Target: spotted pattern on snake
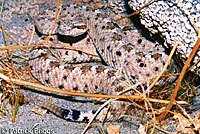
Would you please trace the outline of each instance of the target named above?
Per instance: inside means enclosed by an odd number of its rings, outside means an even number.
[[[41,47],[33,48],[29,57],[30,70],[33,76],[34,77],[43,84],[52,87],[86,93],[107,94],[117,94],[127,88],[129,86],[140,82],[151,83],[151,78],[155,78],[161,71],[168,57],[161,46],[155,44],[157,43],[142,42],[141,37],[136,33],[139,36],[132,37],[121,29],[119,26],[103,13],[98,10],[93,9],[89,7],[79,7],[75,5],[68,6],[66,5],[62,7],[54,29],[52,38],[56,38],[61,41],[65,44],[69,43],[69,46],[80,48],[82,47],[81,52],[80,50],[75,50],[57,46],[53,47]],[[34,20],[37,31],[42,35],[48,35],[51,29],[56,13],[56,8],[42,11]],[[126,110],[130,103],[123,101],[116,101],[111,103],[110,113],[111,113],[110,119],[119,118]],[[75,45],[77,43],[85,39],[90,40],[89,49],[84,49],[84,47]],[[89,55],[90,52],[99,56],[97,60],[93,55]],[[82,53],[83,50],[88,50],[88,53]],[[126,93],[129,94],[134,94],[134,91]],[[70,120],[74,120],[71,116]],[[76,60],[73,60],[73,55]],[[85,47],[89,47],[86,44]],[[46,42],[50,43],[51,41]]]

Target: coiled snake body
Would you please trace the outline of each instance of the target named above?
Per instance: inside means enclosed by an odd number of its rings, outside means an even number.
[[[79,7],[72,5],[74,6],[63,6],[58,18],[53,32],[54,38],[58,38],[60,40],[65,40],[65,44],[69,43],[69,46],[80,48],[84,46],[87,49],[77,50],[70,49],[66,47],[61,47],[57,46],[48,48],[44,47],[36,48],[32,49],[29,58],[29,63],[32,75],[43,84],[49,86],[57,88],[71,90],[81,92],[107,94],[117,94],[127,88],[129,84],[133,84],[146,81],[146,82],[150,82],[150,78],[152,78],[159,74],[162,69],[167,58],[167,56],[159,45],[152,46],[148,44],[139,42],[132,42],[127,39],[127,35],[118,27],[116,23],[112,22],[110,18],[99,11],[88,7]],[[38,15],[35,19],[35,25],[40,34],[48,35],[53,23],[55,16],[55,9],[50,10],[46,10]],[[125,110],[128,105],[128,102],[121,102],[117,101],[112,103],[111,110],[116,112],[115,113],[121,113],[116,111],[121,109],[121,111]],[[92,45],[92,46],[83,45],[83,46],[76,46],[76,43],[84,39]],[[87,53],[96,53],[99,57]],[[76,120],[71,118],[69,119]],[[89,52],[85,53],[85,51]]]

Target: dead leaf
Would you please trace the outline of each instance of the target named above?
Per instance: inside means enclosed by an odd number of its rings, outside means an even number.
[[[120,126],[121,125],[112,125],[108,124],[107,127],[107,133],[110,134],[119,134]]]
[[[32,111],[33,112],[39,115],[44,116],[47,112],[47,110],[43,109],[42,109],[38,107],[39,108],[33,108]]]
[[[183,133],[194,134],[195,134],[192,127],[191,128],[192,122],[189,121],[182,117],[181,116],[181,115],[182,114],[178,114],[176,115],[174,115],[173,118],[178,120],[178,124],[176,128],[176,130]],[[180,115],[179,117],[178,115],[179,115]]]
[[[141,124],[140,125],[138,130],[139,134],[146,134],[145,130],[145,126]]]

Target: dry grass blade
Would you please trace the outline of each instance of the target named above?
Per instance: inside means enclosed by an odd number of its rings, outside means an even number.
[[[165,104],[167,104],[171,101],[166,100],[162,100],[158,99],[146,98],[149,100],[147,101],[153,102]],[[176,104],[183,105],[190,105],[185,101],[175,101]]]
[[[151,85],[150,85],[148,90],[146,90],[146,92],[150,90],[155,84],[159,79],[161,76],[165,71],[172,57],[172,55],[173,55],[178,44],[176,42],[175,45],[174,45],[172,50],[163,68],[159,75],[158,75]],[[154,110],[151,104],[148,99],[144,96],[145,95],[141,93],[136,90],[134,90],[144,97],[144,100],[147,102],[151,109],[152,110],[153,118],[151,116],[149,112],[148,112],[148,108],[146,108],[147,111],[150,116],[152,119],[154,123],[153,124],[153,128],[151,132],[152,134],[154,132],[156,124],[155,123],[156,118],[155,115]]]
[[[61,11],[61,7],[59,11],[59,0],[57,2],[56,14],[54,22],[51,30],[49,34],[45,39],[45,40],[35,45],[40,45],[47,41],[51,35],[55,27],[56,22],[58,18],[59,12]]]
[[[70,90],[65,90],[53,88],[34,83],[21,80],[12,78],[10,78],[0,73],[0,78],[6,80],[7,82],[11,82],[22,85],[27,86],[29,86],[42,89],[46,91],[49,91],[57,93],[65,94],[69,95],[82,96],[89,97],[104,98],[108,98],[112,99],[116,98],[121,99],[128,99],[141,100],[139,101],[144,100],[143,94],[141,92],[140,94],[142,95],[108,95],[96,94],[86,93],[82,93],[74,92]],[[165,103],[169,103],[169,101],[165,100],[160,100],[148,98],[146,99],[151,102]],[[179,104],[187,104],[186,102],[182,101],[175,101]],[[133,86],[129,87],[132,88],[133,88]]]
[[[194,47],[193,48],[193,49],[185,63],[179,76],[176,84],[175,88],[171,97],[170,103],[167,105],[166,110],[170,110],[175,100],[179,87],[183,78],[185,74],[186,70],[188,67],[193,57],[198,49],[200,42],[200,38],[199,36]],[[166,112],[163,112],[161,116],[159,118],[160,121],[164,119],[168,112],[169,111],[164,111]]]
[[[173,47],[167,60],[162,70],[153,82],[149,87],[149,90],[153,87],[160,78],[165,71],[170,61],[171,60],[174,53],[177,47],[178,43],[176,41]],[[147,89],[146,93],[148,91]]]
[[[153,1],[154,0],[149,0],[147,3],[135,12],[131,14],[130,14],[118,19],[113,20],[115,19],[112,20],[116,21],[119,21],[123,19],[127,18],[139,13],[140,11]]]
[[[109,104],[110,103],[120,98],[113,98],[115,99],[110,99],[107,101],[102,105],[101,106],[96,112],[92,119],[90,121],[84,129],[81,134],[85,134],[87,130],[92,123],[93,121],[103,108]],[[131,90],[132,89],[133,89],[144,97],[144,99],[146,99],[143,95],[143,94],[136,90],[135,87],[136,87],[140,84],[139,83],[133,86],[130,86],[126,89],[122,91],[119,93],[118,92],[119,97],[120,95],[125,93],[126,92]],[[130,100],[129,95],[123,95],[127,97],[128,98],[125,98]],[[148,101],[148,103],[150,106],[153,111],[153,108],[152,108],[150,103]],[[155,114],[154,115],[155,117]]]
[[[185,117],[182,115],[178,113],[167,110],[159,109],[153,109],[159,111],[168,112],[172,114],[180,117],[183,118],[183,119],[188,121],[192,123],[200,124],[200,122],[194,121],[193,120],[188,116]],[[182,110],[179,105],[177,106]],[[188,117],[190,118],[188,120]],[[187,117],[187,118],[186,118],[186,117]]]
[[[156,123],[156,121],[155,123],[156,119],[153,107],[152,106],[148,99],[145,95],[146,94],[142,93],[135,88],[136,87],[142,84],[140,83],[138,83],[134,85],[129,85],[130,86],[126,89],[122,91],[123,94],[127,92],[128,91],[133,90],[141,96],[142,96],[144,101],[146,102],[144,103],[147,103],[152,111],[153,116],[153,118],[149,112],[147,107],[145,107],[145,109],[150,117],[153,121],[153,128],[151,132],[151,134],[154,132]],[[130,97],[130,95],[126,95],[127,99],[130,100],[134,105],[135,103]],[[125,84],[127,85],[129,84]]]
[[[88,55],[95,56],[96,57],[100,57],[98,55],[92,54],[82,50],[76,48],[72,46],[67,46],[64,44],[53,44],[43,45],[39,44],[41,45],[35,44],[37,45],[33,45],[19,46],[10,46],[0,47],[0,50],[11,50],[16,51],[22,49],[26,49],[35,47],[39,46],[40,47],[48,47],[46,48],[51,47],[57,46],[55,47],[62,46],[63,48],[64,49],[72,50],[76,51],[80,51]],[[2,52],[0,53],[4,53],[6,52]]]
[[[3,25],[0,25],[1,31],[2,29],[3,37],[4,41],[7,47],[8,42],[7,44],[7,41],[4,28],[3,29]]]
[[[184,5],[180,0],[177,0],[182,6],[187,14],[195,29],[198,35],[199,35],[199,30],[193,19],[187,9]]]
[[[157,126],[155,126],[157,130],[158,129],[160,131],[165,133],[166,134],[171,134],[171,132],[169,132]]]
[[[187,9],[180,0],[177,1],[183,6],[183,7],[185,11],[189,17],[190,20],[195,28],[196,32],[197,30],[198,37],[195,45],[184,65],[180,74],[177,81],[174,91],[171,97],[170,103],[167,105],[166,110],[169,110],[170,110],[175,100],[178,90],[179,87],[184,76],[186,72],[186,70],[188,67],[192,59],[197,51],[199,47],[200,41],[199,30],[194,22],[194,21],[190,15],[190,14]],[[168,112],[166,111],[159,117],[159,119],[160,121],[164,119]],[[190,67],[189,70],[191,69]]]
[[[200,57],[199,59],[186,71],[189,71],[195,67],[200,61]]]
[[[50,91],[52,92],[65,94],[79,96],[93,97],[102,98],[114,98],[127,99],[127,95],[106,95],[96,94],[82,93],[74,92],[70,90],[64,90],[48,87],[44,86],[40,84],[37,84],[21,80],[17,79],[10,78],[0,73],[0,78],[5,80],[10,83],[11,82],[22,85],[27,86],[29,86],[42,89],[46,91]],[[131,99],[142,100],[143,97],[138,95],[131,95],[129,96]]]
[[[87,125],[81,133],[81,134],[85,134],[89,127],[92,123],[96,117],[101,111],[103,108],[113,101],[117,99],[111,99],[107,101],[102,105],[101,106],[95,113],[93,117],[91,119]]]
[[[0,9],[0,14],[2,14],[4,4],[4,0],[2,0],[1,11]]]
[[[22,44],[16,39],[5,29],[3,29],[2,25],[1,27],[3,32],[4,32],[10,37],[18,44],[20,45],[18,46],[22,46]],[[29,51],[23,50],[24,52],[28,52]]]

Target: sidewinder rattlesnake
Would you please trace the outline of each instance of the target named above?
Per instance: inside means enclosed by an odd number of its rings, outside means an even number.
[[[164,52],[162,47],[153,43],[141,43],[141,41],[135,42],[128,41],[128,35],[115,23],[107,16],[99,11],[88,7],[79,7],[75,5],[68,6],[62,6],[62,8],[53,31],[53,34],[49,41],[45,44],[52,43],[56,40],[64,40],[66,45],[75,47],[80,50],[74,50],[67,47],[56,46],[54,47],[41,47],[33,48],[29,56],[29,63],[31,72],[34,77],[43,84],[52,87],[88,93],[109,94],[117,94],[127,88],[129,86],[119,81],[122,81],[131,85],[142,82],[150,83],[150,78],[155,78],[162,69],[168,57]],[[34,22],[39,34],[44,35],[48,35],[52,27],[53,22],[55,18],[56,8],[42,11],[35,19]],[[111,103],[111,118],[117,117],[124,112],[129,104],[128,102],[116,101]],[[62,117],[75,121],[83,121],[87,117],[79,119],[81,112],[70,111],[65,112],[56,108],[60,112],[53,111]],[[76,42],[80,42],[84,42],[82,46],[76,46]],[[134,94],[134,91],[132,91],[126,94]],[[76,114],[78,118],[73,117]],[[96,53],[99,57],[94,56]]]

